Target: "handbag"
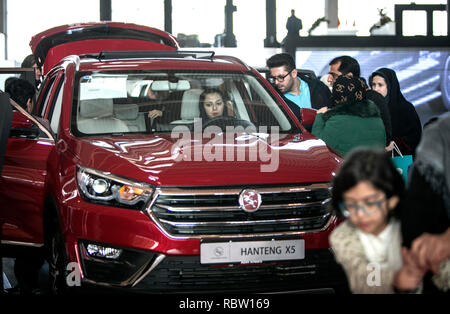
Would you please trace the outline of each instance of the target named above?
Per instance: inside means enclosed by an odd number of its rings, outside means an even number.
[[[403,155],[395,142],[394,143],[394,149],[392,152],[392,156],[391,158],[393,163],[399,172],[402,176],[404,180],[405,184],[407,184],[408,180],[408,173],[409,169],[413,162],[413,160],[412,155]],[[394,156],[394,150],[396,151],[399,156]]]

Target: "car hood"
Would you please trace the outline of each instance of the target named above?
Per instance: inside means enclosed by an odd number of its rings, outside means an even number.
[[[187,139],[173,138],[169,135],[162,135],[131,137],[117,137],[81,139],[78,143],[75,153],[80,158],[80,165],[158,186],[242,185],[325,182],[330,181],[342,159],[332,152],[323,141],[308,133],[300,134],[280,135],[278,139],[274,136],[240,134],[225,138],[218,137],[206,138],[198,138],[194,135]]]

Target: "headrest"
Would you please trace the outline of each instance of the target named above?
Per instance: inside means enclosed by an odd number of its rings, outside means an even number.
[[[93,99],[81,100],[79,103],[79,113],[80,117],[85,118],[99,118],[108,117],[113,115],[113,103],[112,99]]]
[[[192,120],[196,118],[200,117],[199,102],[200,96],[203,91],[202,89],[192,89],[184,92],[182,99],[181,111],[180,116],[182,120]]]
[[[170,82],[167,80],[156,80],[158,81],[154,81],[151,85],[151,90],[156,91],[183,91],[188,90],[190,89],[190,85],[189,81],[185,80],[180,80],[176,82]]]
[[[118,105],[114,105],[114,116],[119,119],[126,120],[133,120],[137,119],[139,110],[138,105],[134,104],[122,104]]]

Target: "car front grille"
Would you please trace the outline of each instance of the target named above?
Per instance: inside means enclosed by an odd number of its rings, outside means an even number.
[[[136,285],[133,289],[154,293],[181,292],[189,292],[193,293],[206,292],[216,293],[221,292],[242,292],[247,293],[262,292],[293,291],[306,289],[329,288],[340,288],[346,291],[347,287],[346,277],[340,265],[336,263],[330,249],[308,250],[304,259],[300,260],[280,262],[271,262],[254,265],[231,264],[221,265],[201,265],[198,256],[166,256],[160,264]]]
[[[198,188],[194,189],[168,188],[158,188],[148,211],[153,220],[170,236],[182,237],[235,236],[256,235],[266,235],[294,233],[324,229],[333,216],[328,206],[330,199],[330,190],[328,184],[313,184],[305,186],[273,187],[251,188],[261,194],[261,205],[259,209],[252,213],[247,212],[240,208],[239,201],[239,195],[244,188],[220,188],[208,189]]]

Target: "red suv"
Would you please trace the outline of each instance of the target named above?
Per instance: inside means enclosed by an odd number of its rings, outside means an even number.
[[[66,288],[77,269],[82,286],[98,285],[150,292],[277,292],[310,289],[340,288],[345,282],[344,274],[335,262],[327,238],[338,221],[329,206],[331,178],[342,160],[321,141],[307,132],[267,81],[256,71],[234,57],[216,56],[211,52],[180,51],[175,40],[167,33],[130,24],[100,23],[55,28],[34,37],[31,45],[35,54],[44,65],[45,76],[33,116],[16,106],[0,184],[2,245],[41,247],[48,254],[50,273],[56,288]],[[222,107],[221,116],[203,115],[207,105]],[[207,93],[217,96],[212,102]]]

